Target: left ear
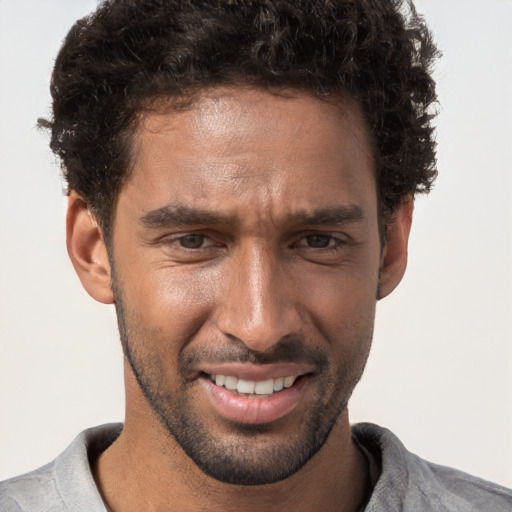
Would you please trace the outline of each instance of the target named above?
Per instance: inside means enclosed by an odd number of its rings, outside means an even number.
[[[382,299],[391,293],[398,285],[402,279],[406,269],[407,264],[408,246],[409,235],[412,221],[413,205],[413,199],[407,197],[392,215],[392,217],[386,228],[387,229],[386,240],[381,259],[379,287],[378,299]]]

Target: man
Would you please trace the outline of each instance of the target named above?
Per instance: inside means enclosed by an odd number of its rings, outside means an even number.
[[[349,426],[347,403],[365,365],[371,342],[376,301],[392,292],[404,274],[414,194],[429,190],[435,176],[434,149],[430,120],[435,91],[428,70],[435,51],[425,27],[412,11],[407,22],[396,2],[171,2],[142,0],[105,2],[96,13],[73,27],[57,59],[53,80],[52,148],[61,157],[69,189],[67,227],[69,256],[86,290],[99,302],[115,303],[125,357],[126,419],[124,426],[106,426],[84,432],[55,462],[33,473],[1,484],[1,510],[334,510],[511,510],[512,498],[510,491],[461,473],[429,464],[406,451],[390,432],[372,425]]]

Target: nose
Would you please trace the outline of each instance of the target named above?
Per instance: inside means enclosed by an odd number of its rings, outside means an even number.
[[[250,349],[262,352],[270,348],[284,338],[296,334],[300,331],[300,316],[296,306],[297,300],[293,292],[293,279],[265,243],[261,241],[239,250],[232,258],[224,289],[222,303],[218,311],[217,327],[225,335],[236,338],[244,343]]]

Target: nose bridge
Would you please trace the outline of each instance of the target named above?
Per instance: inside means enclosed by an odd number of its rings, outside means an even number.
[[[261,240],[256,240],[240,249],[237,257],[233,259],[233,267],[228,279],[223,302],[218,320],[218,326],[225,334],[238,338],[250,349],[260,351],[265,351],[285,336],[296,333],[299,329],[299,318],[294,306],[293,302],[286,292],[288,288],[286,274],[283,269],[278,258],[269,246],[269,241]]]

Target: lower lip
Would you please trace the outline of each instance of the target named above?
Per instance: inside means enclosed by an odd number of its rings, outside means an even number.
[[[199,380],[205,388],[209,396],[214,407],[220,415],[230,420],[247,424],[255,424],[268,423],[283,417],[289,413],[298,405],[306,379],[305,377],[300,378],[292,387],[284,389],[268,397],[256,398],[242,396],[234,393],[221,386],[218,386],[209,379],[205,377]]]

